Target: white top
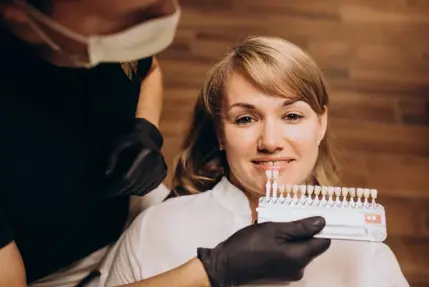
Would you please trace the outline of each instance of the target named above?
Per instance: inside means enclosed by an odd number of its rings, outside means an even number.
[[[213,189],[200,194],[174,198],[150,208],[138,216],[118,243],[117,249],[113,251],[111,257],[115,256],[105,286],[113,286],[130,283],[156,275],[172,269],[195,257],[198,247],[214,247],[240,229],[251,224],[251,213],[248,201],[244,193],[231,184],[227,179],[223,178]],[[395,256],[387,245],[378,243],[332,240],[330,249],[310,263],[305,270],[303,279],[287,286],[298,287],[373,287],[404,287],[409,285],[403,275]],[[106,269],[102,276],[107,277]]]

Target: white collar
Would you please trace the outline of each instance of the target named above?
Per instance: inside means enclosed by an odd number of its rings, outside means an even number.
[[[212,190],[213,195],[218,202],[225,208],[236,214],[242,215],[249,216],[251,215],[251,211],[248,199],[244,192],[239,189],[235,186],[225,177],[223,177],[218,184],[215,185]]]

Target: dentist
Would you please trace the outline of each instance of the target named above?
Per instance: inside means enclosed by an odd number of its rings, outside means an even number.
[[[132,197],[159,193],[168,170],[160,151],[164,140],[158,128],[162,107],[162,73],[155,56],[172,43],[180,16],[180,8],[176,2],[168,0],[0,0],[1,75],[0,82],[0,287],[59,287],[84,286],[99,267],[109,248],[120,236],[132,218]],[[298,280],[307,264],[329,247],[330,241],[312,239],[324,226],[323,218],[310,218],[298,222],[258,224],[243,229],[215,248],[195,250],[195,259],[168,272],[131,285],[137,287],[178,286],[229,286],[236,281],[252,283],[261,280],[275,279]]]

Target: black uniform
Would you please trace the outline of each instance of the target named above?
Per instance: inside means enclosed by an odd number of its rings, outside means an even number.
[[[118,239],[126,223],[129,201],[128,196],[105,200],[102,189],[107,159],[108,145],[114,138],[130,132],[133,127],[140,86],[139,78],[132,82],[119,64],[102,64],[90,70],[56,67],[36,56],[30,48],[0,29],[1,40],[0,53],[0,135],[0,249],[14,239],[23,257],[29,282],[48,275],[65,266]],[[139,62],[140,76],[145,76],[151,66],[152,57]]]

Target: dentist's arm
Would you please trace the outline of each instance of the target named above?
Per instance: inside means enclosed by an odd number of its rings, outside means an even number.
[[[163,181],[167,174],[167,166],[161,151],[163,143],[163,137],[159,130],[159,124],[162,112],[163,96],[163,90],[162,73],[157,60],[154,56],[152,59],[146,59],[137,64],[137,74],[139,74],[139,68],[141,74],[145,76],[140,85],[140,92],[137,106],[135,114],[136,118],[132,130],[127,134],[120,136],[113,141],[109,147],[109,153],[108,164],[106,170],[106,178],[103,189],[106,197],[109,198],[133,195],[143,196],[158,187]]]
[[[142,80],[140,91],[138,103],[136,113],[136,118],[143,118],[149,121],[155,126],[159,129],[159,124],[162,112],[163,100],[163,77],[161,69],[157,59],[153,56],[152,65],[146,77]]]
[[[195,258],[186,263],[172,270],[142,281],[137,282],[126,285],[122,285],[119,287],[159,287],[163,286],[180,287],[211,287],[209,279],[203,265],[199,259]]]
[[[24,265],[19,251],[15,243],[13,241],[0,249],[0,287],[27,287],[26,278]]]
[[[11,227],[8,223],[8,219],[0,202],[0,287],[26,287],[26,276],[25,269],[21,255],[13,239],[13,231]]]

